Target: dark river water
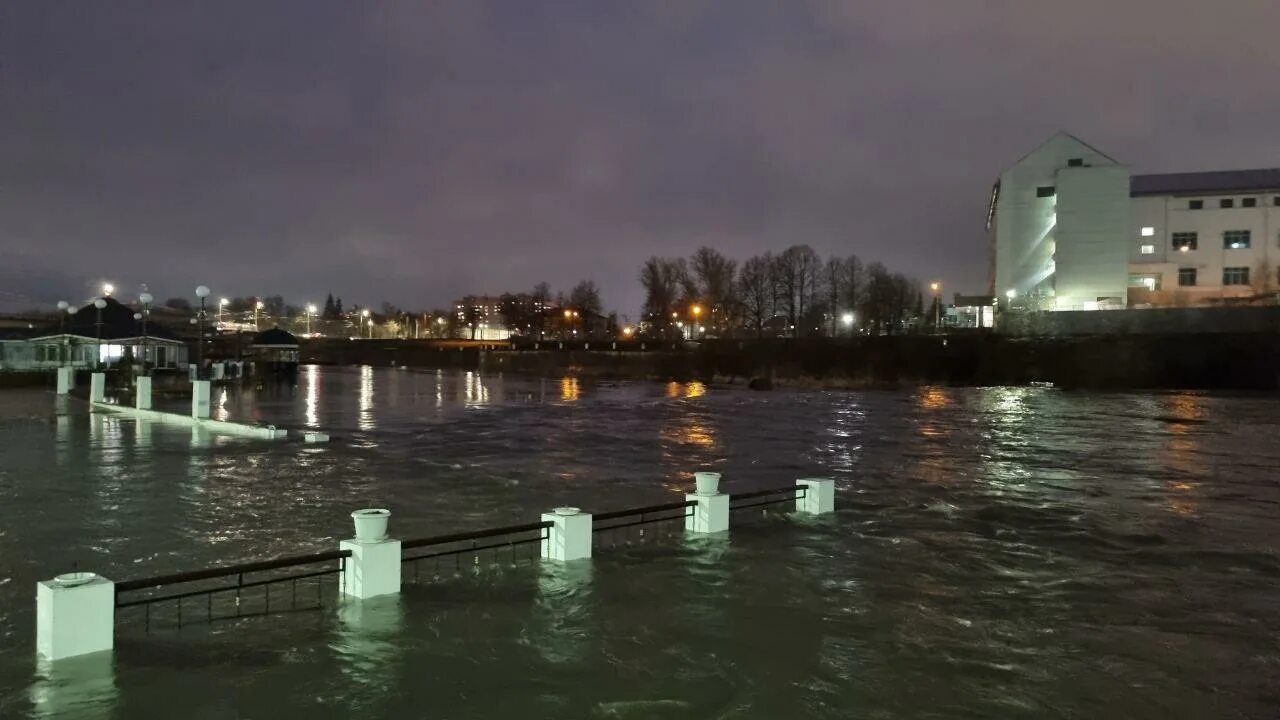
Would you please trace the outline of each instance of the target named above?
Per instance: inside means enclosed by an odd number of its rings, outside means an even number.
[[[4,391],[0,401],[0,717],[135,718],[1275,718],[1280,712],[1280,412],[1276,397],[1187,394],[1077,394],[1037,388],[923,389],[892,392],[757,392],[702,384],[621,383],[362,368],[304,368],[295,388],[234,388],[213,398],[226,417],[328,429],[335,438],[327,445],[235,439],[97,413],[43,391]],[[330,550],[351,533],[348,512],[361,507],[390,507],[392,535],[406,538],[534,521],[542,511],[565,504],[601,511],[679,499],[700,467],[720,470],[730,492],[786,485],[801,476],[835,477],[837,513],[816,519],[750,510],[735,513],[729,538],[685,539],[677,527],[597,548],[594,560],[575,566],[510,561],[439,571],[389,600],[339,604],[332,584],[321,590],[324,608],[148,629],[121,611],[114,654],[47,666],[34,658],[34,583],[75,566],[121,580],[278,555]]]

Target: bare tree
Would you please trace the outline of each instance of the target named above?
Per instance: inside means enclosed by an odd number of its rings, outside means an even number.
[[[738,279],[738,292],[748,327],[753,329],[757,338],[762,336],[765,321],[772,317],[774,301],[771,284],[773,258],[767,252],[765,255],[752,257],[744,262]]]
[[[665,328],[673,324],[670,313],[675,312],[681,298],[681,294],[687,290],[688,281],[686,267],[682,259],[651,257],[642,266],[640,279],[645,291],[644,313],[657,328]]]
[[[600,315],[602,308],[602,303],[597,286],[590,280],[583,280],[572,289],[569,296],[569,304],[582,311]]]
[[[698,249],[691,258],[692,277],[696,280],[697,301],[706,306],[709,316],[706,321],[714,327],[724,325],[730,322],[730,316],[736,308],[735,285],[734,281],[737,263],[715,250],[705,246]]]

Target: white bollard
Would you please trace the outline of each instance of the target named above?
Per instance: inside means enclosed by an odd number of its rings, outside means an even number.
[[[693,514],[686,517],[685,528],[687,532],[701,534],[725,532],[729,530],[730,496],[724,493],[719,493],[706,495],[694,493],[686,495],[686,500],[693,501],[698,503],[693,509]]]
[[[37,583],[37,652],[50,661],[113,649],[115,614],[115,583],[94,573],[70,573]]]
[[[356,527],[356,538],[341,541],[339,549],[352,551],[351,557],[345,559],[345,572],[341,573],[340,594],[360,599],[399,593],[401,588],[401,566],[402,552],[401,541],[386,537],[386,526],[391,512],[381,509],[362,509],[351,513]]]
[[[68,366],[64,366],[57,369],[57,394],[62,395],[67,395],[75,387],[75,368]]]
[[[548,534],[541,544],[541,558],[559,561],[569,561],[581,559],[589,559],[592,555],[592,515],[571,507],[562,507],[541,515],[541,521],[555,523],[548,530]]]
[[[192,384],[192,407],[191,414],[193,418],[200,419],[206,419],[210,417],[211,405],[210,401],[211,391],[211,384],[209,380],[195,380]]]
[[[152,408],[152,377],[148,376],[141,376],[136,378],[135,395],[135,408],[142,410],[148,410]]]
[[[806,478],[796,480],[796,486],[807,488],[803,497],[796,496],[796,512],[812,514],[824,514],[834,512],[834,480],[823,478]]]
[[[93,372],[91,376],[90,395],[89,400],[93,403],[101,403],[105,402],[105,373],[99,372]]]

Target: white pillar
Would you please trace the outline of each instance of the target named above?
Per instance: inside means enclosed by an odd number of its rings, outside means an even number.
[[[340,541],[340,549],[352,551],[352,555],[345,560],[346,570],[342,575],[340,584],[341,594],[359,599],[399,593],[401,588],[401,569],[402,549],[400,540],[386,539],[375,541],[350,540]]]
[[[210,380],[197,380],[192,382],[192,408],[191,413],[193,418],[202,419],[206,419],[210,417],[210,407],[211,385]]]
[[[217,380],[221,380],[225,378],[225,370],[226,366],[225,363],[220,362],[212,364],[212,379]]]
[[[57,369],[57,394],[62,395],[67,395],[74,388],[75,382],[75,371],[74,367],[68,366],[62,366]]]
[[[140,376],[136,378],[135,395],[135,408],[142,410],[148,410],[152,408],[152,377],[148,376]]]
[[[113,581],[95,575],[90,581],[75,585],[67,585],[56,579],[37,582],[37,652],[50,661],[113,649],[115,614],[115,589]]]
[[[702,534],[724,532],[729,530],[729,507],[730,495],[723,493],[707,495],[694,493],[686,495],[686,500],[699,503],[693,508],[693,514],[686,517],[685,528],[687,532]]]
[[[834,480],[822,478],[805,478],[796,480],[796,486],[807,488],[804,497],[796,497],[796,511],[811,514],[824,514],[834,512]]]
[[[557,508],[553,512],[541,514],[541,520],[555,523],[548,530],[548,534],[541,544],[541,558],[559,561],[567,561],[590,558],[592,554],[592,514],[582,512],[576,508]]]
[[[105,402],[105,373],[101,372],[95,372],[91,374],[90,396],[89,401],[95,403],[101,403]]]

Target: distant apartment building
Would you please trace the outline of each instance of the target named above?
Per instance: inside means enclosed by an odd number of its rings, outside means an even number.
[[[541,318],[553,308],[550,301],[523,294],[510,296],[511,302],[504,308],[503,298],[499,296],[479,295],[469,295],[453,303],[456,319],[457,335],[462,338],[482,340],[505,340],[514,335],[529,335],[541,326]]]
[[[1050,310],[1088,310],[1150,306],[1214,304],[1275,293],[1280,245],[1280,169],[1187,173],[1132,176],[1125,165],[1069,134],[1060,132],[1004,171],[993,188],[987,215],[990,291],[1004,307]]]

